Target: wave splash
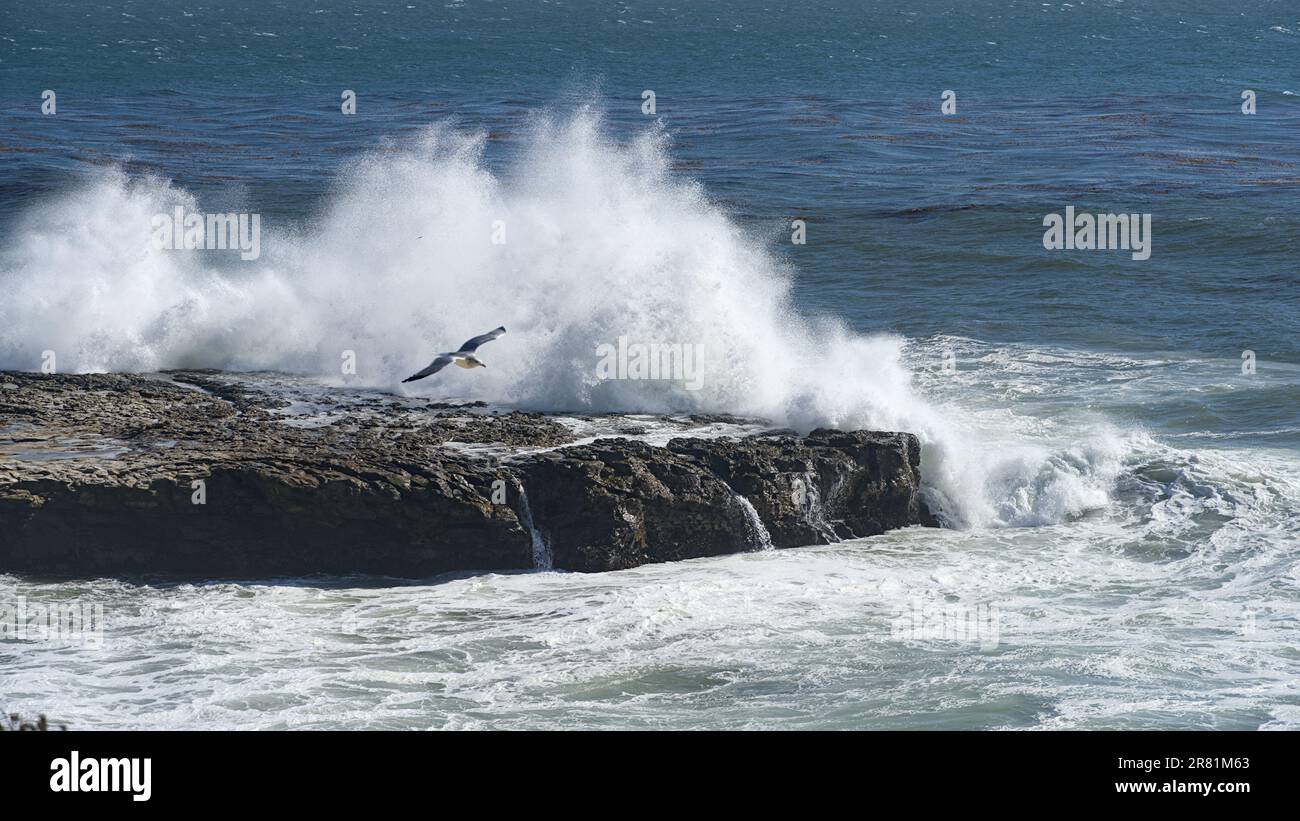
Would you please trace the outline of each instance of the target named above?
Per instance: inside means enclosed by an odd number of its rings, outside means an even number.
[[[667,135],[654,129],[625,144],[605,137],[599,114],[587,109],[565,119],[538,119],[520,156],[504,174],[493,174],[483,161],[484,135],[435,126],[409,147],[364,158],[341,180],[326,212],[309,230],[278,230],[263,219],[262,257],[248,263],[223,252],[155,249],[152,242],[154,215],[203,211],[195,197],[167,181],[103,171],[76,193],[30,211],[0,264],[0,283],[10,296],[0,306],[0,368],[37,369],[44,351],[56,352],[59,371],[147,371],[191,367],[281,371],[339,379],[346,355],[357,363],[349,384],[391,389],[435,354],[489,328],[504,324],[511,332],[480,352],[491,367],[455,382],[456,395],[539,410],[731,413],[763,417],[802,431],[821,426],[913,431],[926,443],[924,472],[932,505],[946,522],[955,526],[1048,524],[1106,503],[1119,457],[1094,446],[1056,453],[1028,445],[1010,457],[981,448],[958,418],[938,411],[914,390],[898,336],[858,336],[834,320],[803,315],[791,304],[791,272],[755,238],[744,233],[696,184],[671,174]],[[701,346],[705,362],[696,391],[672,380],[597,379],[598,346],[616,344],[621,336],[635,342]]]

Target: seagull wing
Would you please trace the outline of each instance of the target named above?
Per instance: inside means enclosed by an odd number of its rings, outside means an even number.
[[[503,326],[495,329],[489,332],[472,338],[467,341],[458,349],[457,353],[467,353],[474,352],[481,345],[496,339],[507,332]]]
[[[428,366],[407,378],[403,380],[403,383],[410,382],[422,379],[435,373],[454,361],[453,355],[444,352],[434,359]]]

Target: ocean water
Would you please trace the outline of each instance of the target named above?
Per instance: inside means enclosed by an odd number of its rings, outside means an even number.
[[[285,374],[339,401],[357,389],[549,411],[754,414],[803,431],[820,425],[914,430],[922,439],[926,496],[948,525],[827,546],[759,552],[595,576],[547,572],[409,580],[342,578],[195,584],[152,579],[66,581],[0,576],[6,600],[102,605],[103,635],[90,646],[31,637],[0,642],[3,708],[45,714],[75,727],[1294,728],[1300,725],[1300,213],[1300,11],[1281,3],[975,2],[757,4],[407,3],[102,3],[0,8],[0,368],[35,370],[50,350],[64,371],[145,371],[196,366]],[[672,383],[594,380],[594,346],[619,338],[703,344],[706,378],[697,392]],[[153,249],[151,217],[175,208],[260,214],[260,257]],[[1078,212],[1152,214],[1151,259],[1117,251],[1044,250],[1044,214]],[[482,352],[490,368],[400,387],[437,350],[502,323],[511,331]],[[358,377],[343,385],[338,358],[356,352]],[[342,90],[357,92],[356,116],[339,113]],[[940,93],[956,91],[957,114],[942,116]],[[40,113],[44,89],[57,92],[57,114]],[[793,219],[806,221],[807,244],[791,243]],[[1242,114],[1242,90],[1256,92],[1257,114]],[[656,113],[642,113],[642,91],[655,91]]]

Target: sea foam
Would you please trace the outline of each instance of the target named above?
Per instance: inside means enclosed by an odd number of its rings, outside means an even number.
[[[538,118],[513,164],[495,174],[484,160],[485,135],[437,125],[401,149],[362,157],[340,176],[326,210],[307,228],[286,228],[263,219],[262,256],[250,262],[220,251],[158,249],[152,241],[152,218],[179,208],[201,213],[203,203],[171,181],[102,170],[74,193],[30,210],[0,264],[0,368],[35,370],[52,350],[60,372],[143,371],[191,367],[284,371],[338,380],[345,355],[357,363],[351,384],[402,391],[398,381],[450,346],[500,324],[510,332],[481,351],[490,368],[452,376],[456,396],[539,410],[606,412],[721,412],[762,417],[803,432],[821,426],[915,431],[925,444],[923,471],[931,504],[949,525],[1037,524],[1059,520],[1105,503],[1114,458],[1087,447],[1070,455],[1029,445],[1010,455],[982,448],[956,415],[939,412],[914,390],[899,336],[855,334],[833,318],[802,315],[791,302],[792,272],[761,239],[745,233],[697,183],[670,172],[669,136],[658,126],[625,143],[607,137],[598,112],[586,108],[567,118]],[[598,379],[598,349],[620,340],[700,346],[704,359],[698,390],[672,380]],[[411,386],[414,393],[447,391],[442,378]]]

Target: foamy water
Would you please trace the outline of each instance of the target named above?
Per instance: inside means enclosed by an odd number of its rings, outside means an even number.
[[[39,638],[1,645],[0,681],[11,709],[45,712],[80,727],[436,728],[659,727],[955,728],[1296,728],[1300,625],[1300,471],[1293,451],[1215,446],[1188,448],[1131,430],[1104,446],[1109,473],[1094,510],[1075,514],[1059,482],[1088,473],[1087,457],[1049,459],[1023,493],[1010,492],[1005,475],[990,476],[1008,515],[1031,517],[1019,527],[917,528],[830,546],[756,552],[593,575],[546,572],[445,577],[418,583],[369,578],[189,584],[101,581],[50,583],[1,577],[31,604],[100,603],[105,610],[102,643],[90,649]],[[929,374],[938,402],[948,390],[970,397],[972,424],[1054,451],[1059,440],[1089,429],[1046,407],[1072,404],[1063,393],[1023,405],[1043,415],[996,412],[999,396],[956,386],[964,379],[1030,392],[1037,377],[1019,372],[1024,360],[1050,361],[1064,384],[1101,364],[1091,355],[1070,358],[1061,350],[1017,351],[937,339],[914,346],[963,344],[981,352],[979,373]],[[1132,375],[1161,373],[1170,362],[1111,358],[1105,366]],[[1079,381],[1093,397],[1127,401],[1132,388]]]
[[[1199,513],[1184,511],[1165,524],[1148,504],[1136,502],[1066,525],[973,532],[916,529],[827,547],[749,553],[599,575],[538,573],[451,578],[408,586],[372,579],[166,586],[97,582],[60,585],[58,598],[103,601],[109,626],[101,650],[66,649],[35,644],[7,648],[1,678],[12,709],[41,710],[82,727],[436,728],[673,727],[957,728],[1100,727],[1295,728],[1296,547],[1263,537],[1251,512],[1211,527],[1208,537],[1185,540]],[[969,612],[979,619],[976,633],[945,637],[942,625]],[[51,586],[20,583],[18,590],[38,599],[55,595]],[[1180,543],[1189,549],[1174,563],[1166,552]]]
[[[15,296],[0,305],[0,368],[35,369],[50,350],[62,371],[150,371],[183,367],[288,371],[327,378],[338,375],[346,351],[357,361],[352,383],[420,395],[441,389],[447,378],[403,387],[399,380],[457,341],[503,323],[510,332],[483,350],[491,367],[451,383],[463,397],[538,410],[729,413],[763,418],[804,432],[819,427],[912,431],[925,443],[927,494],[938,514],[951,525],[1042,524],[1104,505],[1117,456],[1111,443],[1098,437],[1062,451],[1031,442],[986,442],[955,413],[942,414],[914,390],[899,336],[856,336],[831,317],[802,315],[791,304],[792,273],[761,240],[742,232],[699,186],[669,172],[668,136],[654,126],[629,144],[605,137],[598,114],[586,109],[566,119],[536,118],[528,147],[505,173],[494,176],[482,163],[483,136],[435,126],[411,144],[358,161],[317,223],[300,231],[269,230],[261,241],[264,256],[246,264],[205,251],[161,250],[153,246],[153,215],[203,211],[203,204],[168,182],[106,170],[67,198],[38,207],[21,222],[18,243],[4,258],[0,279]],[[599,379],[597,348],[620,339],[703,347],[701,388],[690,390],[682,381]],[[493,231],[504,225],[504,244],[493,244]]]
[[[78,727],[627,727],[1294,727],[1299,722],[1297,632],[1300,532],[1300,459],[1272,407],[1298,393],[1300,370],[1274,361],[1247,379],[1235,362],[938,336],[860,335],[792,304],[793,270],[686,177],[670,172],[669,137],[654,127],[630,143],[610,140],[591,111],[560,120],[539,118],[514,164],[494,173],[482,160],[483,136],[443,127],[362,160],[341,176],[325,211],[291,230],[267,227],[259,261],[239,264],[198,253],[153,250],[150,217],[178,205],[201,211],[204,204],[167,181],[102,170],[74,195],[31,208],[0,260],[0,367],[31,369],[52,349],[64,371],[143,371],[196,366],[284,371],[321,389],[289,410],[290,423],[329,424],[333,407],[361,388],[538,410],[726,413],[760,417],[804,431],[819,426],[915,431],[922,438],[926,496],[951,529],[917,529],[826,547],[753,553],[596,576],[547,573],[446,578],[416,584],[370,579],[171,585],[135,581],[38,582],[4,577],[29,603],[82,600],[104,604],[103,647],[66,647],[37,639],[0,644],[5,709],[41,712]],[[662,382],[596,380],[596,347],[620,337],[704,345],[706,377],[699,392]],[[398,381],[451,344],[503,323],[510,332],[481,351],[490,368],[402,387]],[[358,375],[345,390],[338,375],[341,352],[356,352]],[[1221,423],[1225,407],[1259,429]],[[493,221],[505,222],[506,244],[491,244]],[[955,373],[937,366],[955,350]]]

